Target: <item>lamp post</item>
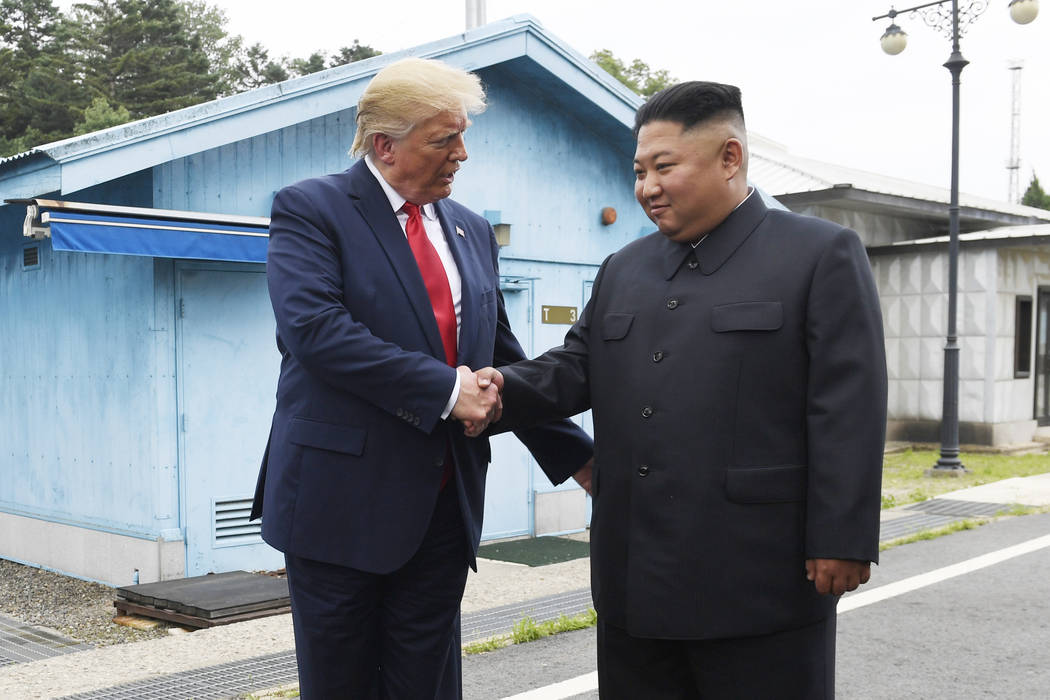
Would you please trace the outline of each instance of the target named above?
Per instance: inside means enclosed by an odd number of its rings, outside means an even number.
[[[944,357],[943,402],[940,457],[928,474],[957,476],[967,472],[959,458],[959,350],[957,334],[957,277],[959,246],[959,205],[958,201],[960,94],[960,76],[963,68],[969,63],[960,52],[960,38],[965,30],[988,7],[988,0],[939,0],[900,10],[891,9],[884,15],[873,17],[873,21],[889,18],[891,23],[880,39],[883,50],[890,55],[899,54],[907,46],[907,35],[895,22],[896,17],[903,14],[919,13],[928,26],[948,34],[952,44],[952,53],[944,65],[952,75],[952,114],[949,225],[948,324]],[[1038,12],[1038,0],[1010,0],[1008,7],[1013,20],[1020,24],[1026,24],[1034,20]],[[950,3],[950,10],[944,6]]]

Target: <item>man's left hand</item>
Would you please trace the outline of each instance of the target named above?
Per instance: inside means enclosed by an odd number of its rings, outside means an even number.
[[[870,562],[856,560],[834,559],[807,559],[805,563],[807,580],[814,582],[817,592],[823,594],[841,595],[845,592],[854,590],[869,580],[870,576]]]
[[[593,496],[592,489],[592,479],[594,458],[592,456],[584,466],[573,475],[573,477],[581,487],[585,490],[587,494]]]

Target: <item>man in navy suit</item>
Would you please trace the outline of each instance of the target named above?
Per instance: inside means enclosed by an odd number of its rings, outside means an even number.
[[[286,556],[302,696],[308,700],[352,698],[460,698],[459,604],[481,535],[485,479],[490,453],[487,439],[468,440],[459,420],[481,427],[500,414],[499,394],[469,369],[521,360],[524,356],[509,327],[499,287],[498,246],[486,220],[447,198],[459,165],[468,158],[463,138],[472,114],[484,109],[484,94],[478,77],[435,61],[410,58],[391,64],[374,77],[359,101],[353,154],[365,156],[346,172],[306,180],[280,190],[272,205],[267,274],[282,361],[274,418],[256,493],[253,517],[263,514],[263,538]],[[567,419],[517,433],[555,484],[573,476],[589,484],[590,438]]]
[[[768,208],[747,181],[748,150],[740,90],[730,85],[689,81],[654,95],[636,114],[635,194],[641,207],[659,229],[607,257],[596,277],[589,303],[560,346],[533,360],[482,373],[504,389],[504,427],[593,409],[596,444],[591,532],[592,589],[598,616],[598,677],[602,700],[739,699],[828,700],[834,696],[836,597],[866,582],[878,553],[880,486],[886,412],[886,367],[879,300],[864,247],[856,233],[827,221]]]

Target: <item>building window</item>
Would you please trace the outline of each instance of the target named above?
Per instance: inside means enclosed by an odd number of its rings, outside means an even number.
[[[1030,376],[1031,366],[1031,347],[1032,337],[1033,303],[1031,296],[1017,296],[1015,307],[1015,355],[1014,374],[1015,378],[1025,378]]]

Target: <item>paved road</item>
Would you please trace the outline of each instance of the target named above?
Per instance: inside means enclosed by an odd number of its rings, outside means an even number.
[[[849,609],[839,615],[837,694],[840,700],[875,700],[1008,698],[1012,700],[1043,700],[1050,697],[1050,545],[1050,513],[1000,520],[977,529],[884,551],[882,561],[864,590],[866,597],[844,598],[841,607]],[[587,676],[594,671],[594,631],[586,630],[464,659],[465,697],[469,700],[493,700],[531,691],[527,700],[554,700],[598,697]],[[576,688],[550,687],[575,678]],[[883,594],[895,594],[881,600],[872,592],[884,587]]]

